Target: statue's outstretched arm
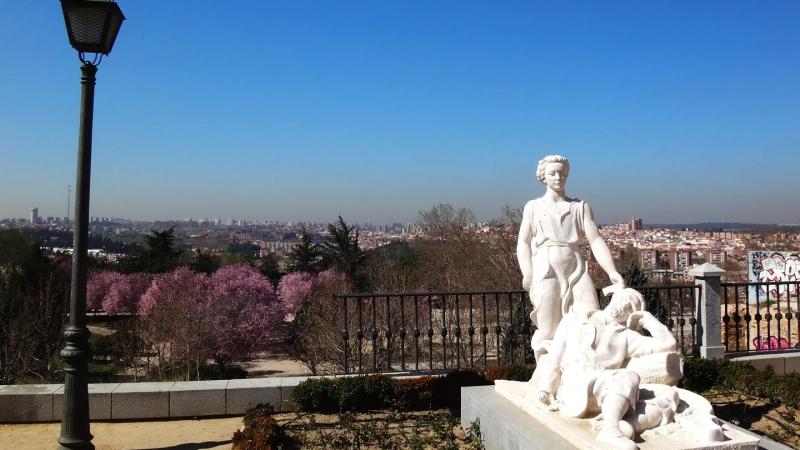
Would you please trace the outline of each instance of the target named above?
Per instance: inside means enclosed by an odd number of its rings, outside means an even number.
[[[532,280],[532,255],[531,244],[533,237],[533,231],[531,222],[533,205],[531,201],[526,204],[523,210],[522,219],[518,236],[517,249],[517,256],[519,265],[523,278],[523,289],[529,290]]]
[[[641,328],[646,329],[651,336],[644,336],[637,332],[629,334],[628,350],[631,357],[636,357],[654,353],[675,351],[677,347],[677,342],[672,332],[654,316],[648,311],[638,311],[631,314],[628,320],[628,327],[635,331]]]
[[[605,241],[600,237],[598,228],[593,218],[591,209],[587,203],[584,203],[584,232],[590,244],[592,252],[599,265],[608,275],[612,283],[620,287],[625,288],[624,280],[615,267],[612,255]]]

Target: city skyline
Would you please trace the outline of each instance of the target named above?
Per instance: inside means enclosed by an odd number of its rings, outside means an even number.
[[[502,216],[503,205],[520,206],[543,192],[534,175],[537,160],[548,153],[564,154],[573,162],[568,194],[590,201],[599,223],[621,223],[636,215],[649,223],[743,222],[800,224],[794,172],[800,161],[800,110],[800,60],[788,57],[800,43],[800,5],[789,1],[758,5],[749,2],[570,4],[493,6],[464,2],[457,8],[425,4],[272,5],[254,2],[233,13],[220,4],[196,1],[192,7],[150,0],[120,3],[128,19],[111,55],[102,63],[97,83],[91,215],[142,219],[204,217],[331,222],[339,213],[350,222],[414,222],[418,212],[441,202],[472,209],[480,221]],[[78,63],[66,40],[60,8],[17,2],[0,19],[5,53],[14,61],[0,75],[0,158],[0,191],[0,217],[25,217],[36,206],[42,216],[65,216],[67,185],[74,183],[79,85]]]
[[[218,217],[212,216],[143,218],[119,216],[100,216],[90,215],[90,223],[101,222],[123,223],[127,222],[144,223],[193,223],[199,225],[205,224],[217,226],[245,226],[269,224],[308,224],[323,225],[331,223],[336,219],[316,220],[305,218],[291,218],[287,219],[263,216],[259,218],[245,217]],[[763,226],[800,227],[800,223],[762,222],[712,221],[657,223],[647,222],[644,218],[634,216],[615,222],[597,222],[601,226],[614,226],[623,225],[635,230],[650,228],[671,227],[687,225],[695,225],[707,229],[712,225],[731,225],[735,228],[725,228],[732,230],[747,229],[747,225]],[[72,219],[65,216],[51,215],[39,215],[39,208],[31,208],[27,217],[21,216],[0,217],[0,224],[11,221],[21,221],[28,224],[63,224],[72,223]],[[413,220],[407,221],[395,220],[383,221],[375,220],[347,221],[352,224],[374,226],[401,225],[405,226],[419,223],[419,216]],[[475,218],[474,224],[486,224],[496,220],[505,221],[509,218],[497,216],[487,219]]]

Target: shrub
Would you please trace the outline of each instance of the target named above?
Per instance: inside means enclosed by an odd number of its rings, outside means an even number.
[[[382,375],[377,375],[335,378],[314,378],[302,382],[292,391],[291,398],[300,410],[310,412],[330,413],[337,412],[363,412],[378,409],[392,408],[402,410],[423,410],[447,407],[458,410],[460,403],[460,389],[464,386],[486,385],[490,382],[476,371],[453,371],[444,377],[435,377],[429,376],[406,379],[395,379]]]
[[[435,389],[439,381],[439,377],[425,376],[420,377],[394,380],[395,396],[395,408],[402,410],[418,410],[437,409],[442,403],[442,398],[440,390]]]
[[[263,416],[268,416],[274,414],[274,409],[271,404],[265,403],[260,403],[255,406],[247,410],[243,418],[243,424],[245,428],[251,427],[255,422],[256,419]]]
[[[244,428],[234,433],[232,441],[232,448],[235,450],[272,450],[287,447],[287,439],[282,428],[272,416],[273,410],[270,405],[260,404],[247,411],[243,419]]]
[[[290,397],[300,411],[328,413],[337,412],[339,407],[339,396],[337,391],[336,380],[329,378],[312,378],[299,383],[293,390]]]
[[[520,381],[525,382],[529,381],[535,368],[535,364],[515,364],[511,365],[505,365],[488,368],[486,372],[486,377],[488,381],[493,382],[498,379],[503,380]]]
[[[443,405],[455,411],[460,411],[460,395],[461,387],[472,386],[479,386],[491,384],[484,375],[473,370],[459,370],[448,373],[443,380],[444,385],[443,392],[444,397],[443,401]]]
[[[722,391],[734,391],[745,392],[751,395],[767,399],[772,402],[779,402],[791,407],[800,407],[800,374],[777,375],[770,366],[765,370],[754,369],[750,364],[738,362],[732,362],[725,359],[712,360],[697,358],[688,358],[684,365],[684,376],[680,387],[700,393],[711,390]]]
[[[395,392],[395,386],[393,378],[383,375],[366,376],[363,381],[364,391],[366,398],[366,405],[368,409],[374,409],[385,408],[394,402]]]
[[[681,383],[681,387],[695,392],[702,393],[712,388],[715,384],[719,382],[723,364],[729,361],[722,359],[717,360],[696,358],[689,358],[685,361],[683,370],[684,374]]]

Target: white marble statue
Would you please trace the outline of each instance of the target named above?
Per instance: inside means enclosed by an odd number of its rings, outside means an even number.
[[[539,161],[537,176],[546,186],[546,194],[525,204],[518,241],[517,253],[525,289],[529,290],[534,309],[530,316],[537,328],[531,343],[538,365],[529,383],[496,380],[495,390],[555,432],[582,449],[613,448],[632,450],[644,441],[643,449],[662,448],[753,448],[757,440],[740,437],[737,431],[722,427],[714,416],[710,403],[694,393],[674,387],[682,377],[681,357],[673,334],[646,309],[642,295],[634,289],[626,288],[622,276],[616,271],[610,251],[600,236],[587,203],[566,196],[565,189],[570,164],[563,156],[551,155]],[[587,263],[579,252],[578,243],[582,236],[586,237],[597,261],[613,283],[602,292],[613,295],[607,307],[600,311],[595,287],[587,271]]]
[[[580,237],[586,236],[596,260],[605,271],[614,285],[620,288],[625,287],[623,279],[615,268],[612,256],[606,244],[600,236],[589,205],[584,201],[567,197],[565,191],[570,166],[567,159],[559,155],[549,155],[538,162],[537,177],[546,187],[546,193],[541,197],[530,201],[525,205],[518,237],[517,255],[523,278],[523,288],[529,290],[534,309],[530,316],[537,329],[532,338],[531,344],[536,358],[540,354],[545,341],[552,339],[561,318],[571,310],[583,313],[594,311],[599,308],[595,287],[588,273],[587,262],[579,252],[578,245]]]

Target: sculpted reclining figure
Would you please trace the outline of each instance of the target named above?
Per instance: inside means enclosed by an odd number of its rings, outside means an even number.
[[[538,391],[538,400],[551,410],[560,410],[561,414],[570,417],[591,417],[600,413],[603,419],[596,439],[618,448],[636,449],[633,439],[634,432],[660,425],[672,419],[678,404],[677,392],[668,390],[649,408],[644,404],[639,404],[640,374],[625,366],[630,359],[656,353],[676,352],[676,340],[670,331],[650,313],[645,310],[642,295],[633,289],[617,290],[606,309],[587,313],[572,311],[564,316],[546,353],[541,353],[534,378]],[[642,329],[647,330],[651,336],[641,334]]]

